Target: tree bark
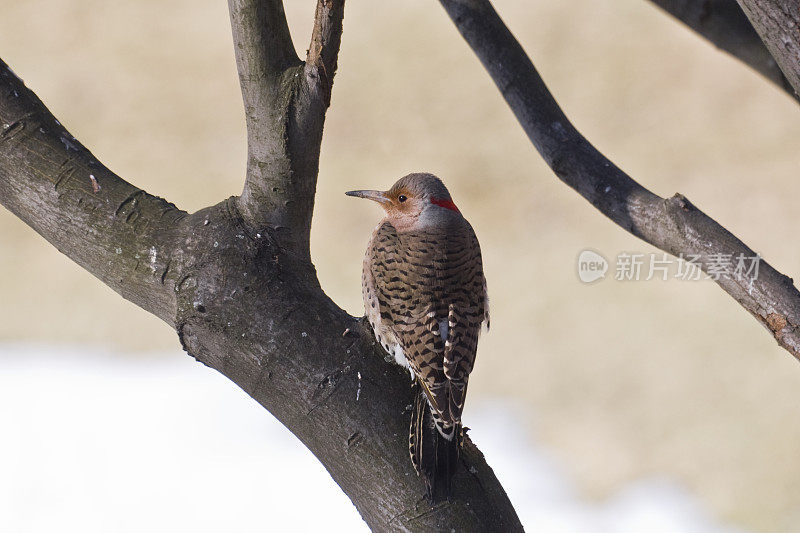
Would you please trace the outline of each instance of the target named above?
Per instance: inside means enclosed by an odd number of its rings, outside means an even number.
[[[105,167],[51,115],[36,95],[23,84],[5,63],[0,60],[0,191],[0,202],[61,251],[124,297],[173,325],[177,298],[171,287],[174,276],[173,252],[177,244],[175,228],[187,214],[164,200],[150,195],[126,182]]]
[[[800,7],[795,0],[738,0],[739,4],[766,46],[775,59],[796,93],[800,93]]]
[[[126,298],[173,326],[188,354],[228,377],[286,425],[324,465],[373,531],[522,531],[511,502],[478,449],[467,437],[452,500],[431,506],[423,499],[424,487],[410,463],[407,438],[412,393],[407,372],[385,361],[367,326],[338,307],[321,289],[309,254],[309,235],[325,114],[329,104],[342,29],[344,0],[318,0],[311,44],[305,62],[296,56],[280,0],[230,0],[229,5],[248,130],[248,167],[243,193],[192,214],[130,185],[97,161],[49,112],[4,63],[0,64],[0,202],[56,247]]]
[[[657,196],[632,179],[598,151],[569,121],[552,96],[527,55],[487,0],[439,0],[459,31],[483,64],[533,144],[558,178],[576,191],[607,217],[633,235],[674,256],[697,256],[699,265],[706,273],[720,255],[754,257],[756,253],[679,193],[668,199]],[[757,279],[740,279],[735,276],[722,276],[715,282],[769,330],[779,344],[800,360],[800,295],[792,280],[761,260]]]
[[[649,0],[653,3],[679,20],[720,49],[737,58],[764,76],[797,100],[800,98],[765,45],[745,14],[735,0]]]

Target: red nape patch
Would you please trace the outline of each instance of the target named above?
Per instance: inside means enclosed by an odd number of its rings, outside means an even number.
[[[431,203],[445,208],[456,212],[460,212],[456,206],[451,200],[447,200],[438,198],[431,198]]]

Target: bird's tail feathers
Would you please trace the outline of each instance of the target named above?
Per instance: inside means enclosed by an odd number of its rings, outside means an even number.
[[[423,480],[426,486],[426,497],[433,503],[450,498],[453,478],[457,467],[462,439],[462,424],[445,424],[433,412],[425,394],[419,385],[415,385],[416,392],[410,427],[409,448],[412,462],[418,474]]]

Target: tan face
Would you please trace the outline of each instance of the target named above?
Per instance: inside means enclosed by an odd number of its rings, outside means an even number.
[[[446,226],[459,218],[460,214],[452,200],[448,191],[441,181],[431,174],[423,173],[408,174],[400,179],[388,191],[361,190],[347,192],[346,195],[370,199],[380,204],[386,212],[386,219],[399,231],[413,231]]]
[[[389,201],[382,205],[386,211],[388,216],[392,218],[409,217],[417,217],[422,211],[429,200],[405,187],[393,187],[383,194]]]
[[[365,198],[378,202],[384,209],[390,219],[397,220],[404,219],[411,220],[417,218],[423,210],[428,202],[428,199],[403,186],[396,186],[386,191],[378,191],[368,190],[350,191],[345,194],[351,196]]]

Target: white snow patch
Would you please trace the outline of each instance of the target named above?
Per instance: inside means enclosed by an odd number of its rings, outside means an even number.
[[[481,449],[498,478],[502,482],[526,529],[540,532],[583,533],[734,533],[743,531],[718,523],[685,488],[668,478],[647,478],[633,482],[605,501],[593,502],[581,500],[577,489],[568,478],[563,467],[544,449],[529,441],[518,423],[525,416],[506,404],[486,402],[477,406],[467,401],[464,424],[471,428],[470,437]]]
[[[116,532],[163,531],[190,531],[197,533],[262,529],[277,531],[369,531],[350,502],[311,453],[273,417],[223,376],[193,362],[180,352],[159,356],[110,354],[88,350],[38,349],[0,345],[0,427],[5,428],[0,446],[0,531],[43,532],[55,531]],[[631,484],[606,501],[595,503],[582,500],[560,466],[546,450],[530,441],[518,422],[522,418],[505,404],[483,402],[471,397],[464,414],[473,440],[478,444],[504,486],[528,530],[546,533],[731,533],[735,530],[717,524],[687,490],[671,480],[645,479]]]

